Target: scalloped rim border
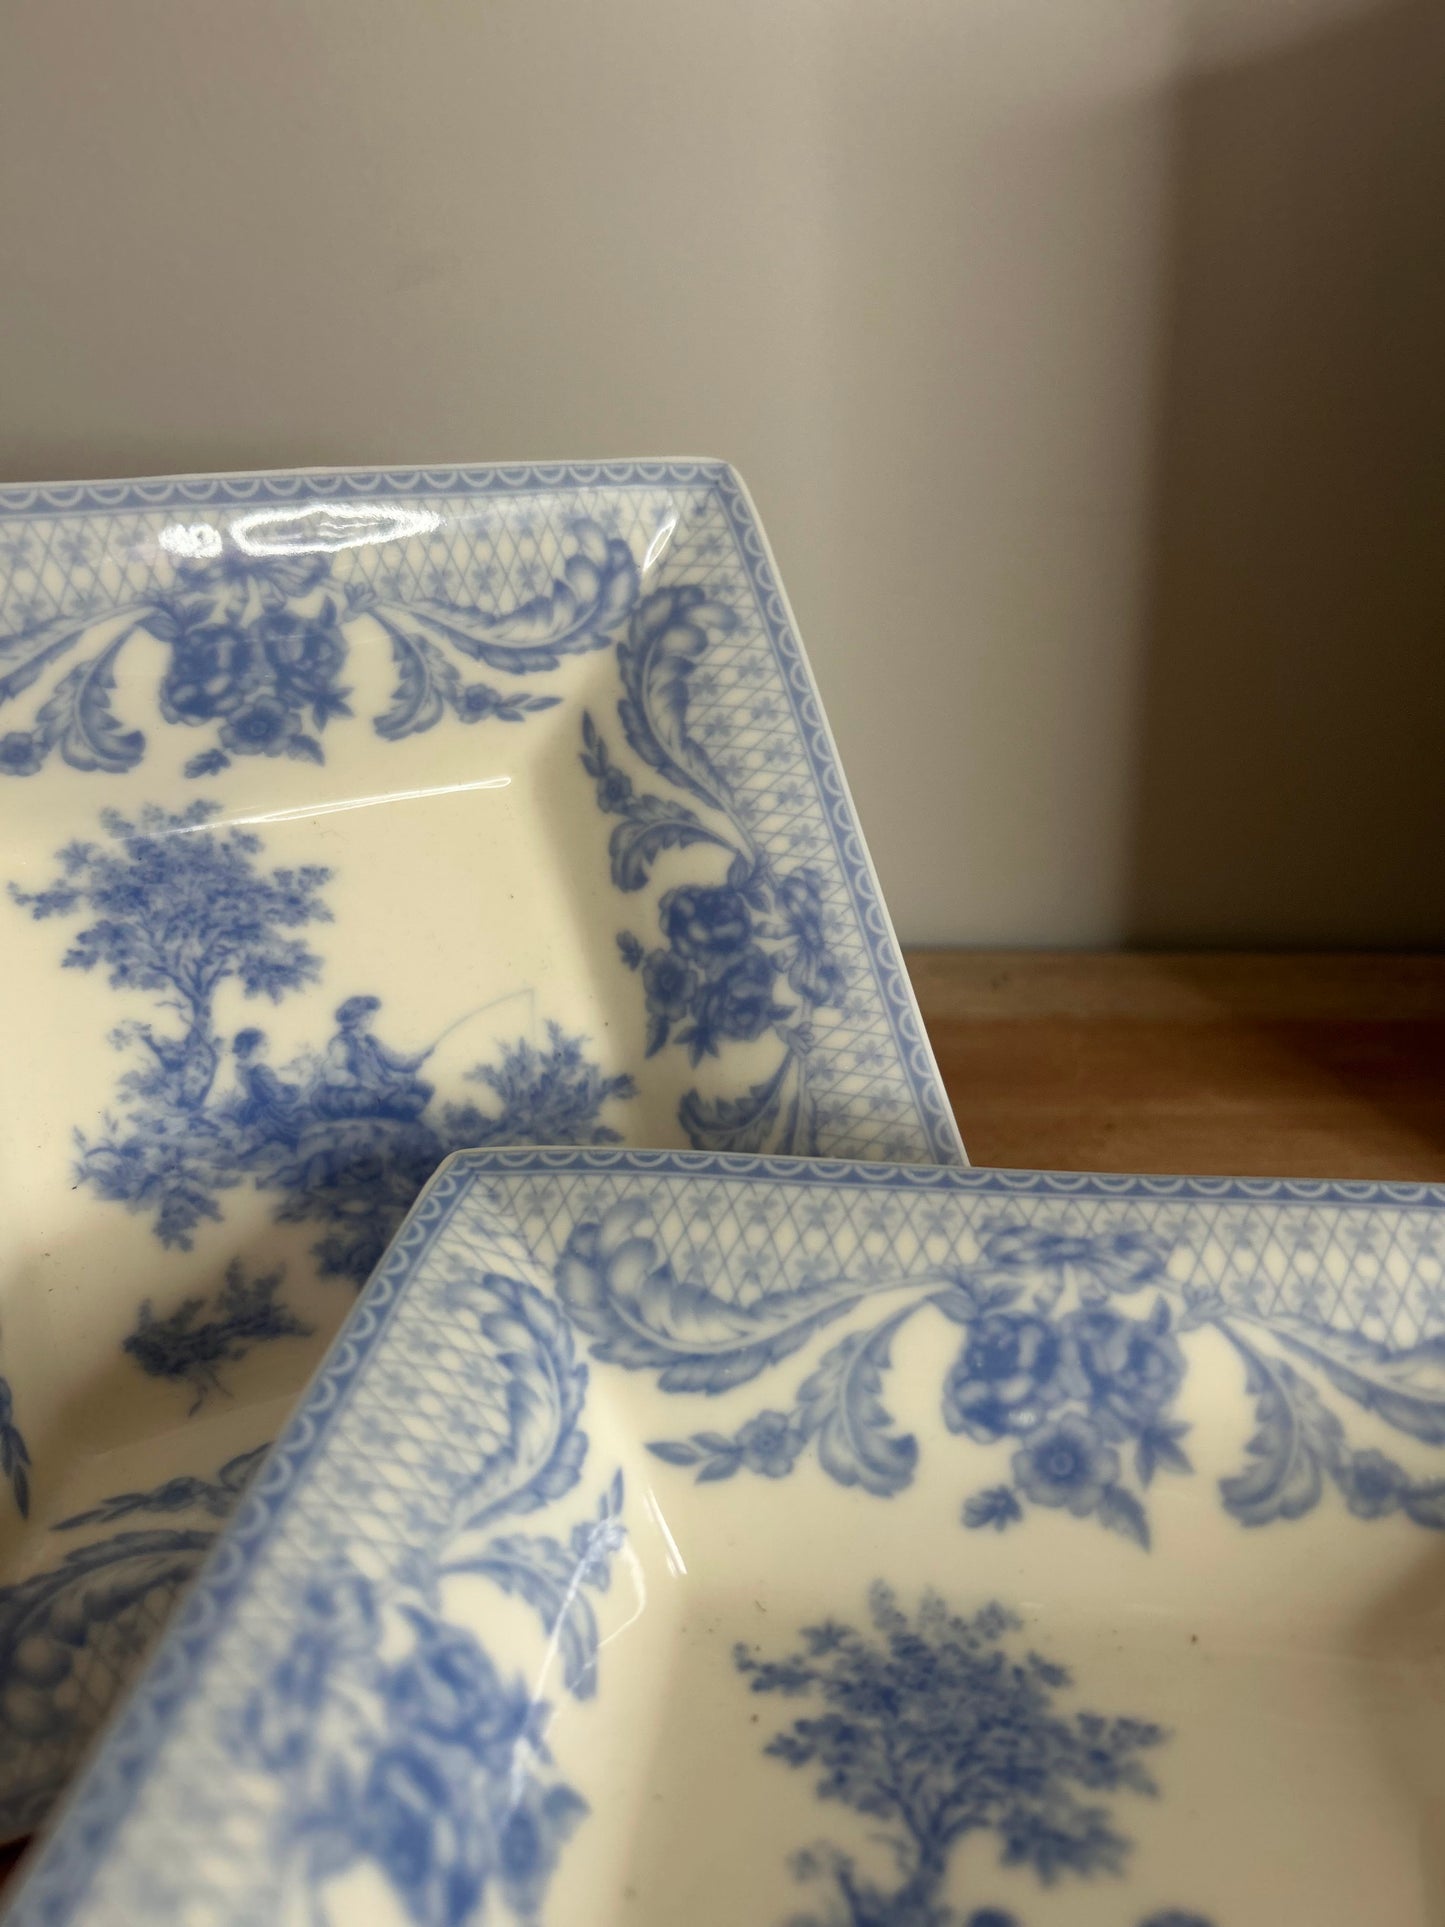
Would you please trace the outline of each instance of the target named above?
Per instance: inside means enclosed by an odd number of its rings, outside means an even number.
[[[997,1192],[1001,1195],[1039,1194],[1066,1197],[1130,1197],[1146,1200],[1175,1199],[1209,1201],[1348,1204],[1445,1209],[1445,1184],[1422,1181],[1344,1180],[1103,1173],[921,1165],[893,1165],[872,1161],[608,1147],[520,1147],[511,1149],[458,1151],[439,1169],[436,1182],[454,1166],[515,1170],[597,1170],[685,1176],[766,1177],[802,1183]]]
[[[92,1759],[57,1808],[35,1861],[5,1918],[11,1927],[46,1927],[71,1917],[181,1709],[201,1683],[205,1658],[241,1596],[246,1577],[385,1331],[418,1264],[473,1186],[493,1173],[609,1172],[841,1186],[921,1192],[1109,1198],[1222,1200],[1282,1205],[1331,1203],[1445,1210],[1445,1185],[1352,1181],[1187,1177],[965,1169],[690,1152],[552,1148],[458,1152],[446,1161],[416,1204],[214,1552],[207,1558],[155,1654],[112,1722]]]
[[[386,494],[506,493],[543,488],[675,483],[682,486],[711,483],[733,473],[728,464],[714,458],[635,458],[482,464],[405,465],[394,468],[350,466],[223,472],[72,482],[0,485],[0,515],[141,511],[173,505],[246,504],[261,501],[290,502],[303,493],[329,498],[363,498]]]
[[[430,467],[309,469],[0,487],[0,518],[289,501],[303,495],[336,500],[395,495],[501,495],[545,489],[620,486],[707,487],[718,493],[756,596],[819,795],[929,1152],[944,1166],[967,1165],[967,1156],[918,1008],[808,659],[757,512],[740,475],[726,462],[699,458]]]

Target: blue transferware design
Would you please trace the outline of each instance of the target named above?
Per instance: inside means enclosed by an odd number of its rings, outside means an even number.
[[[685,1048],[694,1067],[730,1041],[754,1043],[767,1034],[782,1048],[775,1067],[742,1094],[707,1100],[694,1088],[680,1101],[679,1118],[695,1148],[817,1154],[820,1134],[809,1078],[814,1013],[843,1004],[847,981],[827,929],[820,879],[807,865],[782,866],[754,837],[737,791],[689,724],[690,691],[714,635],[731,630],[733,614],[694,584],[656,591],[639,602],[617,654],[622,691],[617,713],[629,747],[677,794],[638,788],[614,762],[592,714],[584,714],[582,764],[595,781],[599,808],[620,818],[608,842],[613,883],[626,893],[648,885],[656,859],[666,850],[697,844],[711,845],[729,857],[725,883],[675,886],[663,893],[657,907],[662,942],[648,949],[630,930],[618,936],[623,959],[640,974],[646,1000],[648,1057],[671,1042]]]
[[[20,1054],[47,1164],[9,1177],[46,1193],[45,1255],[27,1244],[15,1287],[77,1308],[83,1293],[124,1290],[94,1327],[113,1353],[63,1340],[48,1374],[22,1353],[45,1334],[0,1306],[0,1370],[14,1396],[0,1441],[0,1572],[7,1581],[74,1548],[52,1525],[92,1491],[66,1492],[67,1403],[119,1365],[132,1411],[125,1440],[106,1436],[103,1400],[91,1400],[97,1451],[142,1446],[147,1415],[171,1438],[176,1475],[203,1479],[253,1432],[244,1402],[293,1383],[343,1310],[315,1287],[318,1269],[356,1281],[379,1253],[417,1187],[455,1143],[640,1136],[642,1123],[736,1103],[779,1145],[886,1160],[961,1162],[961,1151],[809,675],[751,504],[725,465],[679,462],[201,478],[0,490],[0,637],[25,639],[0,667],[36,677],[0,705],[0,759],[27,776],[0,875],[51,906],[45,924],[11,936],[27,978],[11,1014],[54,1004],[96,1043],[109,1023],[120,1054],[83,1052],[91,1094],[47,1078],[32,1029]],[[564,816],[583,882],[607,875],[610,828],[574,755],[585,703],[592,706],[616,774],[707,821],[721,840],[670,847],[652,869],[638,960],[672,942],[654,923],[662,898],[686,948],[683,908],[721,958],[729,931],[708,908],[747,839],[763,858],[745,971],[718,969],[701,1030],[719,1045],[691,1070],[692,1039],[645,1056],[642,978],[628,975],[611,941],[535,985],[541,1012],[525,1043],[489,1017],[469,1106],[457,1042],[425,1060],[442,1021],[410,1007],[419,984],[402,959],[341,982],[338,961],[359,955],[345,895],[365,881],[369,827],[405,816],[350,808],[523,777],[489,823],[530,794]],[[623,653],[642,632],[633,614],[667,590],[704,591],[706,655],[686,677],[685,730],[728,786],[731,813],[713,811],[634,751],[618,718]],[[637,1037],[612,1067],[643,1087],[636,1104],[594,1062],[601,1027],[585,1015],[554,1033],[544,1019],[583,999],[615,1005]],[[184,901],[225,973],[210,991],[197,958],[144,958],[138,923],[166,949],[165,903]],[[411,881],[415,893],[452,873],[486,904],[487,850],[442,838],[447,858]],[[93,1724],[131,1661],[96,1631],[83,1714]],[[0,1675],[0,1836],[25,1789],[26,1750],[9,1743]],[[118,1265],[78,1274],[98,1201],[116,1231]],[[465,733],[454,718],[552,704],[527,730]],[[260,918],[228,929],[224,904],[201,902],[221,877]],[[79,952],[71,980],[46,981],[67,927]],[[457,1025],[483,1017],[464,985],[441,999]],[[463,823],[472,804],[447,801],[404,820]],[[117,1498],[156,1476],[149,1449],[142,1469],[117,1465]],[[750,1088],[782,1071],[775,1117]],[[86,1017],[118,969],[113,1018]],[[668,746],[667,704],[648,691],[655,733]],[[768,1019],[746,993],[769,970]],[[220,1418],[224,1445],[202,1436]]]
[[[1156,1722],[1068,1709],[1057,1702],[1074,1684],[1070,1670],[1010,1641],[1023,1627],[1018,1615],[993,1602],[971,1613],[954,1612],[936,1592],[925,1592],[911,1617],[886,1583],[876,1582],[869,1593],[869,1629],[831,1619],[803,1628],[797,1649],[776,1659],[740,1643],[733,1658],[755,1694],[776,1694],[807,1709],[766,1742],[764,1753],[812,1776],[817,1795],[867,1817],[893,1857],[898,1884],[883,1890],[860,1869],[853,1855],[824,1840],[795,1853],[791,1868],[797,1880],[824,1888],[821,1911],[792,1915],[787,1927],[1017,1927],[1015,1914],[988,1907],[962,1915],[945,1894],[951,1857],[972,1834],[992,1835],[1001,1865],[1028,1869],[1046,1887],[1069,1878],[1121,1875],[1131,1844],[1100,1795],[1160,1793],[1143,1757],[1170,1737]]]
[[[651,1443],[655,1456],[711,1482],[743,1472],[786,1478],[809,1451],[830,1478],[886,1499],[910,1485],[918,1458],[917,1439],[893,1421],[883,1397],[896,1339],[920,1315],[934,1320],[942,1369],[941,1416],[948,1431],[1003,1454],[1006,1478],[966,1497],[961,1518],[969,1528],[1010,1528],[1034,1505],[1092,1520],[1148,1549],[1151,1535],[1145,1495],[1159,1472],[1188,1475],[1187,1424],[1178,1414],[1194,1335],[1208,1330],[1225,1337],[1243,1364],[1241,1395],[1253,1401],[1255,1427],[1244,1466],[1219,1485],[1225,1509],[1250,1527],[1301,1517],[1320,1503],[1327,1480],[1362,1520],[1399,1514],[1428,1529],[1445,1528],[1445,1467],[1415,1477],[1375,1447],[1352,1447],[1342,1413],[1368,1413],[1402,1436],[1435,1448],[1445,1444],[1445,1339],[1395,1347],[1306,1313],[1260,1316],[1191,1274],[1191,1251],[1144,1219],[1089,1233],[1056,1231],[999,1210],[969,1251],[936,1264],[835,1275],[806,1256],[744,1304],[677,1270],[655,1241],[648,1200],[632,1196],[573,1228],[556,1267],[557,1291],[603,1361],[653,1373],[663,1392],[721,1394],[762,1379],[774,1398],[731,1432],[709,1429]],[[845,1319],[849,1330],[789,1379],[777,1368]]]
[[[265,1063],[265,1031],[248,1025],[227,1042],[215,1025],[215,997],[228,984],[273,1003],[319,978],[322,961],[298,932],[331,917],[323,896],[331,872],[321,867],[266,869],[263,838],[248,829],[213,827],[215,804],[197,799],[178,813],[147,807],[133,819],[105,812],[100,841],[67,845],[51,885],[10,894],[37,919],[84,914],[63,961],[77,971],[104,970],[113,989],[151,994],[160,1026],[130,1020],[113,1030],[110,1042],[135,1060],[117,1083],[117,1106],[96,1131],[76,1131],[76,1181],[148,1218],[161,1244],[190,1249],[202,1221],[223,1221],[222,1195],[243,1183],[279,1195],[276,1220],[322,1227],[312,1251],[318,1272],[361,1285],[424,1183],[449,1152],[470,1143],[617,1139],[601,1112],[634,1092],[630,1076],[605,1076],[585,1055],[583,1043],[550,1026],[543,1050],[522,1039],[468,1074],[492,1094],[494,1109],[471,1102],[438,1105],[420,1073],[428,1052],[397,1053],[371,1034],[379,999],[353,995],[338,1008],[332,1041],[275,1071]],[[144,1598],[149,1626],[215,1536],[207,1531],[126,1534],[63,1556],[51,1572],[0,1592],[0,1687],[19,1670],[19,1694],[0,1691],[0,1741],[18,1749],[46,1725],[77,1744],[89,1698],[71,1708],[75,1650],[90,1641],[89,1666],[110,1679],[140,1650],[116,1616]],[[283,1302],[284,1268],[253,1274],[235,1257],[212,1294],[191,1294],[165,1313],[143,1300],[121,1351],[143,1374],[188,1385],[194,1415],[212,1392],[227,1390],[224,1371],[257,1347],[312,1335],[314,1328]],[[28,1454],[0,1386],[0,1456],[19,1512],[28,1510]],[[8,1606],[14,1624],[26,1626],[31,1674],[3,1633]],[[134,1508],[122,1492],[116,1516]]]
[[[579,1700],[597,1692],[599,1635],[589,1592],[606,1592],[613,1557],[624,1541],[622,1474],[616,1471],[590,1515],[575,1522],[568,1537],[498,1530],[504,1520],[559,1502],[581,1478],[588,1443],[578,1424],[588,1382],[564,1320],[533,1289],[498,1274],[452,1281],[453,1314],[495,1344],[514,1372],[512,1436],[454,1495],[445,1529],[412,1548],[404,1576],[387,1586],[372,1582],[344,1554],[301,1587],[286,1649],[239,1709],[233,1741],[239,1761],[274,1779],[285,1798],[271,1842],[282,1892],[308,1893],[314,1927],[335,1919],[326,1899],[328,1885],[362,1862],[379,1868],[419,1927],[450,1927],[475,1917],[494,1892],[510,1919],[534,1921],[566,1840],[587,1812],[586,1800],[556,1770],[545,1740],[552,1707],[521,1676],[505,1674],[469,1628],[446,1621],[441,1592],[449,1577],[478,1575],[532,1607],[558,1658],[561,1690]]]
[[[3,1805],[10,1830],[24,1833],[40,1821],[94,1724],[96,1703],[103,1707],[115,1691],[116,1675],[142,1655],[243,1490],[267,1449],[260,1446],[230,1458],[210,1477],[176,1476],[149,1490],[122,1492],[56,1523],[54,1532],[69,1535],[150,1517],[185,1515],[181,1525],[135,1524],[71,1546],[49,1567],[0,1591],[0,1741],[29,1767],[23,1783]]]
[[[544,1737],[551,1708],[532,1697],[521,1676],[504,1677],[468,1629],[449,1625],[423,1603],[380,1605],[365,1578],[345,1571],[307,1588],[292,1648],[246,1707],[237,1738],[240,1752],[283,1784],[293,1805],[275,1848],[295,1865],[290,1880],[319,1891],[363,1862],[375,1865],[397,1891],[409,1919],[429,1927],[452,1927],[473,1917],[494,1894],[511,1920],[534,1920],[565,1843],[588,1809],[582,1797],[556,1774]],[[388,1616],[408,1643],[399,1658],[386,1658],[380,1646]],[[309,1914],[316,1927],[347,1918],[316,1899]]]
[[[506,647],[508,665],[522,648],[549,648],[565,675],[568,649],[599,651],[617,635],[628,649],[628,620],[647,586],[655,612],[661,583],[707,611],[707,662],[683,667],[674,696],[658,685],[647,693],[651,728],[672,766],[658,771],[670,787],[698,744],[729,793],[698,858],[746,847],[760,853],[777,899],[777,932],[762,945],[782,974],[767,1009],[792,1004],[778,1062],[781,1090],[718,1090],[690,1099],[682,1121],[743,1139],[762,1130],[770,1148],[907,1161],[963,1162],[962,1151],[865,852],[820,705],[755,514],[734,472],[712,462],[626,462],[445,470],[327,471],[0,488],[0,632],[29,633],[67,618],[162,604],[187,572],[232,569],[252,583],[248,619],[263,622],[261,583],[279,573],[289,589],[318,568],[329,569],[326,594],[367,609],[396,606],[421,623],[499,598],[515,613],[554,577],[563,584],[544,644],[530,633]],[[704,1012],[700,1037],[736,1035],[762,1019],[757,957]],[[392,645],[369,616],[346,630],[353,663]],[[597,593],[568,566],[583,554],[579,530],[587,529]],[[204,751],[187,765],[193,777],[219,772],[218,751]],[[671,947],[632,938],[634,960]],[[695,793],[658,799],[669,818]],[[659,968],[655,1004],[677,993]],[[686,712],[679,732],[665,718],[677,697]],[[111,790],[128,808],[127,787],[110,774]],[[12,756],[26,767],[35,750],[20,743]],[[628,773],[614,768],[603,803]],[[599,531],[610,562],[594,552]]]
[[[564,1294],[558,1273],[624,1206],[642,1206],[607,1275],[645,1352],[663,1329],[689,1334],[665,1392],[694,1424],[714,1404],[745,1424],[754,1357],[726,1391],[708,1370],[686,1385],[720,1305],[731,1308],[725,1349],[772,1304],[821,1307],[830,1282],[851,1281],[847,1319],[872,1332],[879,1311],[1001,1262],[1031,1310],[1062,1320],[1090,1278],[1104,1310],[1137,1294],[1203,1303],[1206,1289],[1262,1350],[1303,1319],[1397,1353],[1426,1346],[1445,1329],[1445,1193],[1435,1188],[1000,1173],[667,1152],[518,1149],[461,1155],[430,1185],[100,1753],[15,1908],[12,1925],[335,1918],[342,1886],[360,1919],[370,1878],[386,1883],[401,1916],[431,1922],[491,1884],[473,1919],[545,1904],[610,1807],[607,1778],[589,1775],[588,1727],[556,1716],[589,1681],[604,1713],[616,1678],[607,1656],[646,1598],[592,1601],[595,1534],[629,1563],[645,1551],[638,1518],[619,1547],[618,1443],[626,1437],[629,1493],[657,1411],[651,1382],[629,1409],[629,1359],[602,1351],[576,1276]],[[1118,1878],[1119,1920],[1141,1927],[1205,1927],[1224,1910],[1160,1909],[1159,1882],[1192,1830],[1172,1820],[1164,1854],[1134,1821],[1165,1802],[1113,1813],[1171,1727],[1170,1791],[1188,1753],[1191,1799],[1257,1770],[1256,1760],[1193,1744],[1186,1722],[1156,1704],[1147,1722],[1093,1725],[1065,1701],[1079,1662],[1058,1663],[1072,1591],[1060,1590],[1041,1671],[988,1600],[1033,1594],[1060,1570],[1043,1534],[940,1533],[947,1491],[935,1469],[895,1492],[872,1534],[852,1492],[784,1477],[771,1487],[770,1570],[790,1541],[776,1503],[796,1493],[800,1567],[780,1571],[775,1598],[746,1599],[747,1675],[802,1699],[779,1754],[812,1777],[834,1772],[831,1692],[876,1663],[918,1680],[918,1721],[969,1679],[1020,1717],[977,1768],[992,1772],[1034,1721],[1062,1839],[1022,1831],[976,1777],[972,1844],[945,1823],[899,1850],[891,1885],[859,1850],[873,1828],[903,1840],[903,1823],[847,1774],[833,1791],[828,1843],[804,1863],[816,1908],[845,1907],[845,1859],[856,1856],[859,1910],[837,1926],[1025,1927],[1026,1915],[981,1891],[979,1845],[991,1839],[1003,1874],[1048,1864],[1071,1885],[1127,1829],[1135,1845]],[[410,1753],[432,1689],[410,1684],[443,1651],[453,1688],[436,1702],[469,1733],[521,1731],[518,1674],[553,1712],[527,1793],[543,1886],[524,1895],[502,1881],[492,1766],[479,1737],[442,1762]],[[1155,1555],[1142,1565],[1122,1538],[1092,1535],[1085,1554],[1097,1598],[1133,1604],[1141,1578],[1189,1630],[1202,1622],[1187,1564],[1200,1519],[1182,1476],[1151,1494]],[[741,1488],[655,1463],[648,1517],[675,1516],[702,1601],[728,1598]],[[1216,1370],[1206,1399],[1185,1347],[1189,1445],[1212,1466],[1239,1430],[1244,1391]],[[877,1605],[882,1623],[858,1626],[858,1591],[885,1540],[919,1569],[883,1575],[900,1600],[946,1588],[947,1607]],[[767,1608],[823,1587],[802,1654],[781,1658]],[[1237,1533],[1215,1576],[1253,1606],[1263,1535]],[[1374,1530],[1384,1597],[1417,1562],[1403,1505],[1394,1532]],[[1314,1505],[1298,1518],[1303,1550],[1361,1530],[1345,1507]],[[915,1374],[901,1420],[945,1431],[939,1380]],[[1094,1735],[1099,1799],[1062,1768]],[[524,1661],[515,1634],[518,1602],[551,1636]],[[1434,1447],[1408,1438],[1411,1489],[1427,1484]],[[820,1530],[846,1566],[857,1546],[870,1566],[845,1576],[817,1558]],[[877,1704],[864,1696],[856,1724],[860,1773]],[[1001,1449],[960,1431],[959,1459]],[[754,1755],[770,1736],[752,1724],[740,1729]],[[511,1596],[501,1615],[487,1602],[493,1581]],[[910,1913],[914,1880],[937,1900]],[[1074,1803],[1107,1809],[1073,1828]],[[1022,1666],[1038,1697],[1001,1675]],[[970,1335],[933,1306],[958,1345]],[[381,1776],[395,1749],[410,1764]]]
[[[335,579],[335,559],[364,537],[400,557],[400,545],[438,525],[435,512],[334,503],[299,509],[257,509],[221,524],[177,525],[167,532],[170,569],[140,595],[92,593],[58,609],[37,598],[23,627],[0,637],[0,709],[14,702],[80,650],[88,652],[52,680],[25,726],[0,735],[0,774],[34,776],[54,753],[79,771],[124,773],[146,756],[146,734],[123,726],[112,708],[117,664],[135,638],[148,638],[169,653],[159,692],[160,719],[183,728],[215,726],[213,744],[188,760],[187,776],[214,778],[238,756],[265,755],[322,763],[321,734],[332,720],[352,716],[345,676],[353,627],[366,619],[382,630],[395,660],[396,682],[390,703],[372,719],[375,734],[389,741],[432,728],[449,714],[462,722],[516,721],[561,699],[531,689],[466,679],[467,669],[481,664],[514,677],[552,672],[566,656],[601,647],[637,596],[638,574],[628,544],[584,517],[572,522],[566,558],[554,580],[544,585],[537,565],[527,565],[534,594],[508,608],[487,608],[479,601],[494,585],[484,577],[467,586],[442,567],[422,593],[396,567],[374,582]],[[15,563],[28,553],[21,535]]]
[[[266,1062],[267,1033],[251,1024],[225,1039],[215,1023],[216,995],[228,984],[273,1003],[319,979],[323,961],[298,932],[332,917],[323,894],[333,875],[325,866],[266,869],[263,840],[255,831],[212,825],[219,805],[198,799],[177,813],[146,805],[134,819],[106,810],[99,842],[73,842],[59,853],[60,875],[38,891],[11,886],[11,897],[37,920],[83,913],[88,919],[63,955],[66,968],[105,971],[112,989],[149,993],[166,1028],[132,1020],[116,1026],[109,1041],[134,1060],[117,1084],[117,1106],[97,1130],[77,1130],[76,1176],[101,1196],[147,1216],[161,1244],[189,1250],[202,1220],[222,1220],[221,1193],[246,1182],[281,1195],[277,1220],[325,1225],[314,1252],[321,1273],[363,1283],[421,1186],[445,1156],[462,1145],[531,1141],[613,1142],[619,1133],[599,1119],[604,1106],[634,1094],[630,1076],[605,1077],[583,1054],[583,1043],[551,1025],[545,1050],[519,1039],[495,1065],[479,1064],[467,1075],[490,1091],[499,1108],[486,1112],[476,1103],[433,1105],[434,1089],[420,1074],[432,1050],[397,1052],[372,1034],[381,1000],[354,994],[336,1008],[332,1039],[276,1070]],[[167,1335],[148,1323],[126,1345],[144,1368],[156,1372]],[[220,1321],[265,1313],[252,1285],[235,1284],[218,1308]],[[230,1333],[249,1342],[297,1332],[294,1322],[283,1330]],[[196,1360],[196,1334],[177,1352]]]
[[[27,1469],[30,1459],[23,1435],[14,1417],[14,1400],[10,1383],[0,1375],[0,1475],[8,1480],[16,1507],[22,1516],[27,1516],[29,1507],[29,1486]]]
[[[285,1513],[301,1562],[266,1563],[264,1651],[253,1646],[214,1720],[207,1714],[209,1768],[191,1789],[215,1817],[261,1825],[260,1851],[246,1853],[246,1906],[280,1917],[299,1899],[314,1927],[353,1917],[335,1887],[361,1869],[384,1881],[417,1927],[452,1927],[483,1917],[530,1923],[541,1917],[550,1880],[589,1804],[550,1751],[554,1699],[584,1702],[598,1694],[600,1638],[596,1607],[626,1541],[622,1469],[592,1475],[584,1418],[590,1378],[567,1321],[550,1298],[505,1267],[511,1252],[457,1210],[466,1200],[455,1193],[440,1211],[422,1207],[317,1384],[328,1418],[295,1420],[253,1502],[272,1514],[277,1470],[323,1460],[340,1474],[348,1499],[329,1494],[319,1508],[298,1489]],[[536,1651],[525,1675],[448,1609],[448,1586],[480,1580],[528,1609],[537,1627]],[[197,1870],[191,1849],[224,1863],[239,1835],[224,1821],[204,1844],[178,1834],[172,1852],[140,1869],[120,1917],[172,1918]],[[47,1919],[106,1901],[97,1889],[84,1899],[94,1860],[62,1852],[65,1895],[38,1899]]]
[[[223,1463],[212,1479],[180,1474],[146,1490],[114,1493],[98,1504],[58,1521],[53,1529],[63,1532],[110,1523],[139,1514],[155,1514],[193,1511],[219,1521],[227,1517],[270,1447],[263,1445],[248,1449]]]
[[[284,1266],[249,1277],[241,1259],[233,1259],[226,1269],[223,1283],[210,1299],[197,1295],[186,1298],[170,1313],[158,1314],[149,1299],[142,1302],[133,1331],[122,1341],[122,1350],[149,1376],[188,1384],[195,1395],[189,1413],[197,1412],[212,1392],[226,1390],[220,1368],[244,1357],[255,1347],[282,1339],[314,1336],[314,1330],[277,1299],[286,1274]]]

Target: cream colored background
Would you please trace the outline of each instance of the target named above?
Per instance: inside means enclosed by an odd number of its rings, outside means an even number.
[[[13,480],[251,466],[643,453],[722,454],[746,474],[775,543],[901,932],[912,941],[1095,943],[1132,939],[1373,943],[1445,940],[1439,849],[1445,786],[1445,7],[1437,0],[139,0],[0,0],[0,477]]]

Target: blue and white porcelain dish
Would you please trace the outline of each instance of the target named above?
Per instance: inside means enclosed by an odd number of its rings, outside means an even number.
[[[1005,1173],[617,1150],[461,1152],[428,1189],[33,1863],[8,1927],[530,1923],[544,1927],[1239,1927],[1256,1922],[1431,1927],[1442,1917],[1445,1777],[1445,1188]]]
[[[768,547],[738,478],[719,463],[662,462],[435,471],[307,473],[0,489],[0,929],[6,980],[5,1105],[0,1127],[0,1837],[33,1824],[229,1506],[424,1181],[461,1144],[627,1142],[961,1163],[961,1149]]]

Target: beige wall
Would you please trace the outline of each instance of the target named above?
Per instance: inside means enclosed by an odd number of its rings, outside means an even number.
[[[1034,943],[1164,940],[1414,942],[1445,938],[1440,858],[1445,672],[1445,4],[1421,0],[253,0],[0,0],[0,479],[31,479],[245,466],[645,453],[723,454],[748,477],[779,553],[898,923],[908,939]]]

